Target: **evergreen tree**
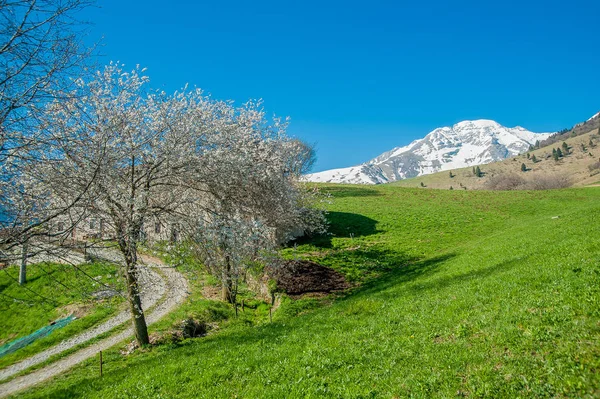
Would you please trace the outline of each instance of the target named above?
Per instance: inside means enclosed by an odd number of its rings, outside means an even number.
[[[526,163],[522,163],[521,167],[521,171],[524,172],[528,171],[527,170],[527,168],[525,164]]]
[[[537,163],[538,161],[535,155],[534,154],[531,158],[531,159],[533,163]]]
[[[556,162],[557,160],[558,162],[559,158],[558,153],[556,149],[554,148],[553,148],[552,152],[552,156]]]
[[[558,157],[558,158],[562,158],[564,156],[563,153],[560,148],[557,148],[556,152]]]
[[[480,168],[478,165],[475,169],[475,176],[480,177],[482,177],[483,173],[482,173]]]
[[[563,142],[562,146],[564,155],[568,155],[569,153],[569,148],[566,142]]]
[[[453,188],[454,187],[450,186],[449,190],[453,190]]]
[[[528,151],[527,155],[527,159],[530,159],[531,157],[531,155]]]
[[[538,140],[536,140],[535,144],[535,148],[539,149],[540,147],[540,141]]]

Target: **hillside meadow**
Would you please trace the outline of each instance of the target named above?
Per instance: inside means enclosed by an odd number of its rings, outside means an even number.
[[[123,289],[123,285],[118,278],[118,268],[110,263],[95,262],[87,265],[83,268],[75,267],[71,265],[55,263],[38,263],[28,265],[27,285],[23,286],[18,285],[19,267],[14,265],[0,271],[0,346],[26,336],[56,320],[69,316],[76,316],[74,321],[44,337],[36,340],[29,345],[18,350],[0,357],[0,369],[35,354],[98,324],[116,314],[122,307],[123,297],[117,296],[102,300],[93,299],[93,293],[111,288]],[[98,280],[93,281],[90,276]]]
[[[304,240],[281,251],[285,257],[312,260],[342,272],[353,286],[349,291],[324,297],[285,298],[273,318],[249,327],[240,322],[206,337],[157,346],[124,357],[117,347],[105,354],[104,377],[99,377],[97,361],[92,359],[64,375],[18,397],[155,398],[207,398],[226,397],[269,398],[323,397],[340,398],[468,397],[487,398],[593,398],[600,394],[600,188],[508,192],[428,190],[391,186],[324,185],[320,188],[332,194],[329,217],[331,235]]]

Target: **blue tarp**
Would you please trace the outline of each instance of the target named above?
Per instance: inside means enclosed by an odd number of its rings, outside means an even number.
[[[38,339],[48,336],[51,332],[57,329],[65,326],[77,318],[73,316],[68,317],[63,319],[58,320],[52,324],[44,327],[27,336],[20,338],[0,346],[0,357],[14,352],[19,349],[24,347],[32,343]]]

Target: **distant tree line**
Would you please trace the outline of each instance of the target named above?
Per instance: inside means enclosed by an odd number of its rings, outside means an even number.
[[[570,137],[575,137],[580,135],[585,134],[595,129],[600,129],[600,117],[596,117],[591,120],[581,123],[570,128],[566,128],[559,131],[555,133],[548,138],[544,140],[540,141],[539,140],[529,149],[537,149],[548,146],[552,145],[560,141],[564,141],[566,139]]]

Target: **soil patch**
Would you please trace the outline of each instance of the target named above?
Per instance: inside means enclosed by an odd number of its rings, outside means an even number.
[[[217,287],[209,285],[204,285],[202,288],[202,294],[204,298],[212,300],[221,300],[222,298],[222,289],[219,287]]]
[[[310,293],[327,293],[344,290],[351,287],[342,274],[332,269],[307,260],[287,260],[276,266],[269,266],[266,271],[269,277],[274,279],[277,283],[277,288],[284,291],[290,295],[300,295]]]

